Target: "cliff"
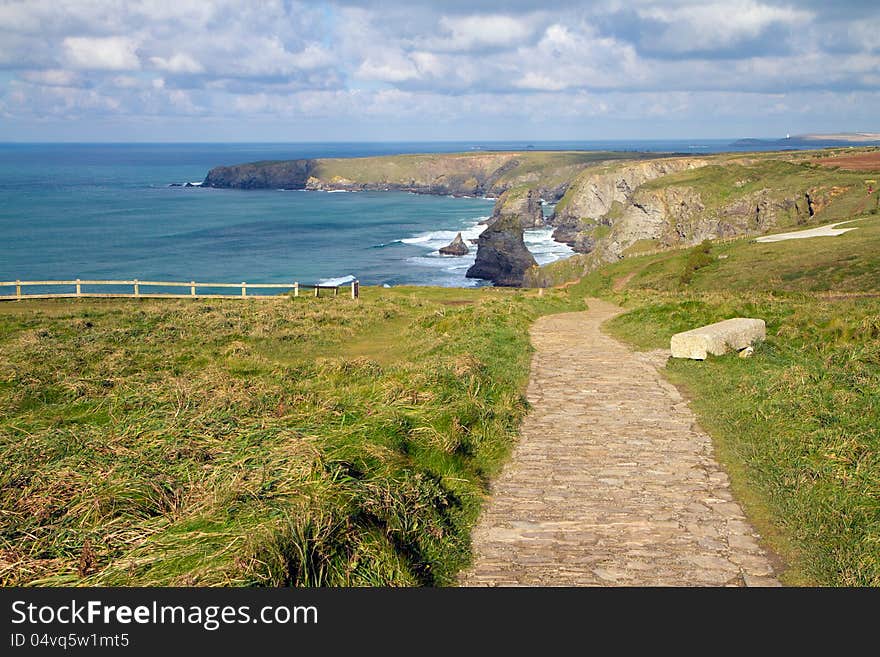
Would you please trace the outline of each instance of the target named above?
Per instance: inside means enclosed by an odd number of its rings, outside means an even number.
[[[668,174],[705,165],[705,160],[690,158],[675,158],[621,165],[592,168],[581,173],[576,177],[556,207],[549,224],[556,226],[553,238],[570,245],[577,251],[586,253],[592,250],[595,244],[594,232],[599,225],[611,226],[624,209],[631,206],[634,193],[642,184]]]
[[[488,226],[481,234],[478,240],[478,247],[475,264],[465,273],[468,278],[476,278],[488,280],[499,286],[521,286],[525,272],[530,268],[538,265],[525,245],[523,238],[523,229],[518,218],[512,214],[497,220]]]
[[[502,285],[516,285],[534,261],[522,242],[522,230],[548,224],[555,226],[554,238],[589,256],[588,268],[646,250],[672,248],[714,238],[763,233],[773,229],[845,217],[864,197],[864,174],[823,166],[828,152],[804,151],[783,153],[724,154],[695,157],[673,157],[656,154],[593,152],[484,152],[258,162],[211,169],[202,186],[248,189],[372,190],[493,197],[497,198],[488,228],[478,242],[477,261],[467,276],[488,279]],[[541,199],[556,203],[553,215],[545,222]]]
[[[799,153],[738,156],[724,155],[598,167],[584,171],[573,181],[550,221],[558,227],[556,233],[582,254],[566,266],[552,265],[527,275],[525,285],[557,284],[580,276],[603,264],[648,251],[668,249],[697,244],[704,240],[763,234],[772,230],[845,219],[865,208],[866,188],[862,173],[822,167],[821,153]]]
[[[488,223],[492,224],[503,219],[513,218],[524,229],[543,227],[546,223],[543,211],[540,190],[526,186],[519,186],[506,191],[498,198],[494,207],[492,216]]]
[[[304,189],[316,164],[315,160],[302,159],[286,161],[267,161],[228,166],[215,167],[210,170],[202,184],[203,187],[250,189]]]
[[[609,160],[654,157],[650,154],[597,152],[487,152],[403,155],[356,158],[331,158],[247,163],[210,169],[202,186],[247,189],[290,189],[372,191],[405,191],[431,194],[497,197],[509,189],[525,185],[556,198],[561,197],[569,181],[586,167]]]

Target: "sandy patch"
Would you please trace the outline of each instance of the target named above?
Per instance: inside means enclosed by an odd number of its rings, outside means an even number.
[[[784,241],[794,239],[801,239],[817,237],[834,236],[840,235],[849,231],[857,229],[857,227],[843,228],[836,227],[848,222],[841,222],[839,223],[800,231],[777,234],[764,236],[756,239],[755,242],[766,243]]]

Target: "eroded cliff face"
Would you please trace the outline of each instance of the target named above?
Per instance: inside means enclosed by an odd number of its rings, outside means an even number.
[[[538,189],[523,187],[518,187],[505,191],[496,201],[492,216],[487,223],[491,224],[503,219],[511,218],[520,224],[521,228],[526,229],[542,227],[545,223],[541,200],[541,194]]]
[[[745,159],[721,164],[708,158],[682,158],[671,160],[661,160],[584,170],[572,184],[550,221],[557,226],[554,236],[560,241],[568,242],[577,252],[594,254],[596,263],[613,261],[633,252],[695,244],[704,240],[765,233],[775,228],[805,224],[845,188],[804,186],[808,179],[797,169],[757,169],[755,161]]]
[[[202,186],[247,189],[263,188],[364,191],[400,191],[444,195],[498,197],[508,190],[523,186],[537,190],[539,195],[548,194],[554,199],[561,196],[571,179],[586,167],[609,158],[603,154],[566,152],[494,152],[488,153],[432,154],[346,158],[331,158],[251,163],[213,168],[208,174]]]
[[[258,162],[229,166],[223,166],[212,168],[208,173],[203,183],[204,187],[249,189],[304,189],[316,165],[316,160],[303,159],[298,160]]]
[[[624,256],[631,249],[669,248],[686,244],[696,244],[708,239],[728,238],[743,235],[759,235],[778,227],[806,224],[812,215],[809,191],[803,194],[780,194],[780,190],[763,189],[713,207],[707,204],[700,192],[688,186],[668,186],[670,187],[637,190],[633,195],[630,203],[611,224],[609,233],[593,246],[602,261],[612,261]],[[813,188],[812,196],[824,197],[827,193]]]
[[[693,158],[675,158],[654,160],[621,165],[590,168],[580,173],[571,184],[550,219],[550,224],[556,226],[554,237],[558,241],[568,243],[577,251],[587,253],[595,246],[596,239],[592,234],[599,225],[611,226],[616,218],[631,206],[634,193],[642,184],[669,174],[705,165],[705,160]]]

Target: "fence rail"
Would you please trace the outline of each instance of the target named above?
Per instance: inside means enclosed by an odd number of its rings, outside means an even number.
[[[265,289],[288,290],[297,298],[304,290],[312,291],[315,297],[319,297],[321,290],[332,290],[334,296],[338,296],[340,288],[349,286],[349,282],[339,285],[303,284],[296,282],[290,284],[266,283],[223,283],[137,280],[96,280],[75,279],[71,280],[29,280],[0,281],[0,288],[15,288],[15,294],[0,295],[0,301],[17,301],[27,299],[73,298],[195,298],[266,299],[277,298],[279,294],[247,294],[250,289]],[[128,293],[83,291],[83,286],[132,286],[132,292]],[[25,293],[22,288],[31,287],[65,287],[74,285],[74,290],[70,292],[54,293]],[[142,287],[189,288],[189,293],[176,293],[170,292],[160,293],[140,291]],[[241,290],[239,294],[198,294],[198,288],[216,288]],[[350,281],[350,294],[353,299],[359,298],[359,280]]]

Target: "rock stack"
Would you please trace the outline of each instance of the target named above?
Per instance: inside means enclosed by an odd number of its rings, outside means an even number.
[[[443,255],[462,256],[469,253],[469,249],[465,243],[460,232],[459,232],[453,241],[448,245],[439,249],[439,253]]]

